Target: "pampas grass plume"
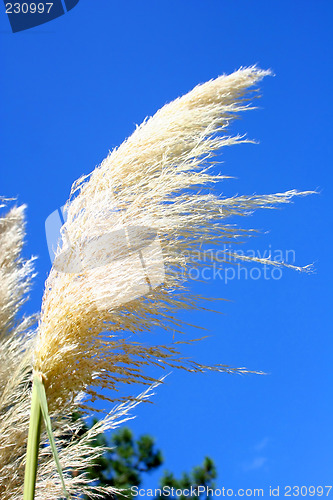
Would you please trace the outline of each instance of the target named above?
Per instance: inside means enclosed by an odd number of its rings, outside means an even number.
[[[182,357],[180,341],[153,346],[141,343],[139,334],[158,328],[177,334],[185,329],[176,313],[181,310],[196,310],[203,298],[193,294],[183,279],[194,255],[199,255],[204,246],[231,243],[253,234],[253,230],[246,230],[228,223],[231,216],[246,216],[258,209],[272,209],[310,192],[288,191],[284,193],[227,197],[215,193],[214,186],[228,177],[214,172],[215,156],[223,147],[251,141],[243,136],[227,134],[228,125],[242,112],[253,109],[249,101],[257,96],[257,84],[270,73],[252,66],[217,78],[197,86],[187,94],[162,107],[153,117],[147,119],[89,175],[75,182],[65,208],[66,218],[54,263],[47,280],[36,335],[20,335],[19,331],[28,332],[32,321],[25,318],[20,327],[15,327],[15,319],[27,293],[32,275],[32,263],[20,260],[24,232],[23,207],[16,208],[0,221],[0,298],[1,357],[7,361],[0,368],[3,372],[1,410],[5,416],[0,419],[0,456],[1,468],[0,491],[4,500],[21,498],[29,409],[31,371],[43,382],[58,444],[61,465],[65,471],[77,470],[77,475],[65,474],[67,492],[74,494],[81,492],[91,497],[104,492],[91,484],[82,472],[103,449],[91,447],[91,439],[101,431],[115,427],[138,402],[149,398],[151,385],[158,382],[147,370],[149,366],[180,368],[193,372],[211,370],[233,373],[247,373],[246,368],[232,368],[226,365],[206,366]],[[71,436],[77,436],[80,422],[73,423],[69,417],[75,411],[86,412],[97,398],[121,403],[85,436],[68,444],[61,438],[65,427]],[[46,437],[43,433],[35,499],[57,499],[62,493]],[[233,258],[307,270],[267,259],[243,257],[231,251]],[[147,385],[146,391],[136,398],[133,388],[138,383]],[[123,385],[129,386],[129,394],[122,395]],[[106,251],[102,253],[100,243],[103,238]],[[10,380],[12,369],[16,375]]]

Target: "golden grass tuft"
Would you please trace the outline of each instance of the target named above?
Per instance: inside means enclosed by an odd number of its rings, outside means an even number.
[[[58,250],[58,259],[65,248],[68,255],[66,263],[70,265],[89,248],[89,262],[99,263],[99,250],[96,242],[100,235],[120,234],[121,228],[139,232],[138,228],[149,228],[156,232],[157,238],[147,257],[154,280],[158,273],[158,262],[163,260],[164,271],[163,282],[143,293],[145,279],[151,280],[151,275],[142,277],[142,266],[138,253],[125,257],[123,248],[116,248],[110,262],[101,266],[83,265],[81,272],[62,272],[54,266],[46,283],[34,365],[35,370],[43,374],[50,406],[59,407],[83,391],[93,399],[103,396],[104,389],[111,389],[115,398],[120,383],[152,383],[144,369],[146,365],[175,366],[192,371],[203,370],[203,366],[181,358],[178,346],[144,346],[136,334],[149,331],[155,327],[173,331],[182,329],[175,314],[181,309],[196,309],[199,301],[187,289],[182,277],[193,253],[198,251],[203,244],[213,245],[233,241],[241,235],[252,233],[225,223],[231,215],[246,215],[257,208],[273,208],[303,193],[292,191],[270,195],[255,195],[224,198],[213,191],[214,185],[223,179],[222,175],[212,173],[212,158],[222,147],[249,141],[239,136],[233,137],[226,134],[227,127],[241,112],[252,109],[248,100],[255,95],[257,82],[270,73],[251,66],[200,85],[187,94],[164,106],[152,117],[146,120],[87,177],[74,183],[67,207],[67,220],[62,231],[62,245]],[[222,365],[209,369],[242,372],[246,369],[233,369]]]
[[[177,316],[178,310],[195,310],[202,298],[191,293],[183,277],[193,255],[197,256],[204,244],[215,245],[232,242],[253,232],[227,223],[232,215],[245,216],[257,209],[274,208],[308,192],[291,191],[269,195],[244,195],[227,198],[215,193],[214,187],[227,176],[213,173],[214,157],[223,147],[250,141],[243,137],[226,135],[228,126],[241,112],[251,109],[250,100],[256,96],[258,82],[271,73],[251,66],[199,85],[187,94],[164,106],[152,117],[146,120],[87,177],[79,179],[73,186],[67,206],[67,217],[55,263],[46,282],[40,319],[37,328],[32,332],[33,317],[17,322],[17,314],[26,297],[33,273],[31,261],[25,262],[20,258],[24,234],[23,207],[12,209],[0,222],[0,495],[3,500],[21,500],[29,417],[32,371],[42,374],[61,463],[65,472],[66,488],[72,494],[84,493],[92,498],[103,491],[95,488],[81,472],[104,450],[91,447],[91,438],[123,421],[138,402],[149,398],[149,387],[157,381],[146,372],[149,366],[182,368],[189,371],[214,370],[235,373],[247,373],[246,368],[231,368],[225,365],[209,367],[181,357],[181,342],[157,346],[143,345],[139,334],[157,328],[180,333],[184,326]],[[61,495],[61,486],[46,437],[43,432],[35,498],[39,500],[58,499]],[[70,419],[72,412],[86,409],[95,398],[121,400],[120,404],[82,438],[76,439],[81,424]],[[108,235],[112,248],[108,259],[103,261],[98,241],[101,235]],[[131,233],[142,243],[153,234],[150,243],[129,254]],[[148,385],[147,392],[136,398],[133,389],[136,383]],[[116,393],[124,383],[129,385],[129,396],[124,398]],[[262,259],[243,257],[251,261],[275,265],[283,264]],[[142,259],[149,264],[143,273]],[[62,258],[63,270],[57,267]],[[64,440],[64,432],[72,438]],[[127,244],[121,241],[125,233]]]

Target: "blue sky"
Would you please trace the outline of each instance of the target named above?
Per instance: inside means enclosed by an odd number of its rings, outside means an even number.
[[[0,13],[2,100],[1,195],[18,197],[19,202],[28,204],[26,255],[38,255],[37,275],[28,310],[39,310],[45,279],[50,268],[44,229],[45,218],[66,200],[73,181],[83,174],[88,173],[145,118],[167,102],[188,91],[196,84],[246,65],[258,64],[261,68],[271,68],[276,76],[264,79],[258,110],[247,113],[233,125],[232,132],[246,133],[261,144],[236,146],[223,151],[223,173],[236,177],[220,186],[225,195],[280,192],[293,188],[304,190],[317,188],[321,194],[301,199],[281,210],[257,213],[243,223],[269,232],[254,239],[248,247],[263,252],[269,248],[294,251],[297,265],[315,263],[316,274],[308,275],[285,270],[281,279],[235,279],[227,283],[217,279],[194,287],[204,294],[230,299],[214,305],[222,314],[197,312],[189,319],[207,328],[209,339],[184,351],[200,362],[223,363],[268,372],[267,376],[232,376],[217,374],[194,375],[174,371],[158,390],[153,405],[141,405],[132,426],[135,433],[151,433],[164,453],[166,467],[178,473],[200,463],[206,454],[214,459],[218,469],[218,486],[242,488],[294,485],[324,485],[332,482],[332,334],[331,329],[332,167],[332,102],[331,98],[332,66],[332,4],[329,0],[288,2],[201,0],[177,2],[173,0],[116,2],[111,0],[81,0],[71,12],[45,25],[13,35],[2,5]],[[158,474],[146,481],[146,486],[156,486]],[[189,337],[198,333],[188,327]]]

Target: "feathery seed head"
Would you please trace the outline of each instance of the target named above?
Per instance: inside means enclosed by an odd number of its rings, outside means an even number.
[[[246,232],[226,224],[225,220],[232,215],[245,215],[257,208],[272,208],[279,204],[288,202],[298,192],[292,191],[282,194],[225,198],[215,195],[210,188],[224,176],[212,174],[210,160],[221,147],[248,141],[242,137],[225,135],[226,128],[239,112],[250,109],[249,98],[254,86],[270,72],[250,67],[199,85],[186,95],[164,106],[152,117],[146,120],[86,178],[79,179],[73,186],[70,199],[66,206],[67,218],[62,230],[62,241],[46,284],[37,347],[35,353],[35,369],[44,375],[50,404],[57,405],[85,390],[94,398],[100,390],[106,387],[116,390],[120,382],[152,382],[141,369],[148,364],[176,366],[195,371],[204,367],[181,359],[175,346],[144,346],[130,339],[128,333],[146,332],[156,326],[171,329],[180,328],[174,313],[181,308],[196,308],[197,298],[189,294],[181,277],[193,254],[205,243],[214,244],[227,242]],[[221,366],[219,370],[230,370]]]
[[[14,326],[16,315],[18,311],[27,298],[26,295],[30,287],[30,282],[33,277],[33,268],[32,263],[34,259],[25,262],[20,256],[24,241],[24,211],[26,207],[23,205],[19,207],[14,207],[4,216],[0,217],[0,337],[7,335],[10,329]]]
[[[114,150],[90,176],[78,180],[73,186],[70,199],[66,206],[66,221],[62,229],[62,238],[45,289],[37,339],[24,333],[32,324],[28,317],[16,326],[15,316],[28,290],[32,271],[31,261],[25,263],[20,256],[24,233],[23,207],[16,208],[0,221],[0,369],[1,373],[0,394],[0,498],[17,500],[22,497],[22,484],[30,401],[31,357],[34,370],[43,375],[62,467],[67,471],[77,470],[77,476],[66,472],[66,489],[72,494],[86,494],[91,498],[103,493],[103,489],[96,489],[82,473],[104,449],[92,447],[91,438],[121,423],[136,403],[149,397],[149,391],[120,405],[81,438],[70,442],[63,439],[65,427],[74,438],[81,424],[68,419],[72,412],[86,405],[83,395],[106,398],[102,391],[107,388],[117,391],[120,383],[140,382],[150,386],[154,380],[143,370],[149,365],[178,367],[193,371],[208,369],[240,373],[248,371],[225,366],[207,367],[181,357],[177,342],[168,346],[146,346],[130,335],[157,327],[181,331],[183,325],[175,315],[179,309],[196,309],[198,297],[190,293],[182,277],[194,254],[196,258],[203,245],[224,243],[252,233],[226,223],[227,218],[234,215],[247,215],[256,209],[275,207],[305,193],[293,191],[271,195],[245,195],[226,198],[214,194],[213,186],[225,176],[212,173],[213,156],[221,147],[249,141],[239,136],[226,136],[226,128],[239,112],[250,109],[249,100],[257,84],[268,73],[251,66],[195,87],[191,92],[163,107],[152,117],[144,121],[120,147]],[[35,499],[43,500],[61,497],[61,486],[47,440],[43,434]],[[285,265],[279,262],[233,254],[235,258],[275,265]]]
[[[33,270],[31,261],[24,261],[21,255],[23,240],[25,235],[24,206],[12,209],[0,219],[0,290],[1,302],[0,329],[0,500],[22,500],[22,494],[31,397],[31,387],[32,357],[36,338],[31,328],[35,321],[35,316],[19,318],[17,314],[25,299],[24,295],[29,291]],[[94,438],[102,432],[115,428],[128,419],[128,414],[138,402],[129,401],[112,409],[104,419],[100,420],[81,437],[83,424],[81,419],[73,421],[71,416],[76,407],[74,401],[67,401],[61,412],[52,412],[51,417],[55,426],[54,430],[60,450],[60,461],[66,472],[66,486],[68,491],[74,495],[80,492],[91,498],[100,498],[102,494],[109,495],[115,490],[111,487],[102,488],[95,485],[83,473],[93,464],[95,459],[104,453],[104,448],[94,446]],[[59,499],[62,495],[62,487],[58,477],[46,433],[42,432],[41,440],[42,448],[39,460],[39,469],[36,488],[36,500]],[[153,386],[139,396],[136,400],[141,401],[152,395]]]

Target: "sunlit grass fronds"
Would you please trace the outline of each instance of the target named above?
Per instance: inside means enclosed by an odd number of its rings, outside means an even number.
[[[22,484],[23,476],[23,466],[29,417],[30,401],[30,388],[32,368],[32,355],[33,335],[31,329],[36,319],[34,316],[18,318],[18,312],[27,298],[33,276],[33,258],[27,261],[23,259],[21,253],[25,235],[24,206],[12,208],[4,215],[0,217],[0,497],[5,500],[11,498],[12,489]],[[6,207],[9,200],[5,200],[1,207]]]
[[[31,350],[22,355],[22,348],[25,340],[22,337],[21,341],[13,340],[17,347],[16,365],[12,367],[12,379],[9,379],[3,390],[0,402],[0,497],[4,500],[9,500],[13,498],[13,491],[22,487],[24,474],[24,463],[29,420],[30,402],[31,358]],[[7,344],[2,343],[0,347],[2,354],[10,351]]]
[[[29,345],[31,348],[31,335],[29,331],[35,322],[35,317],[24,317],[19,320],[17,316],[20,308],[26,300],[33,275],[32,259],[25,261],[21,255],[25,235],[24,206],[12,208],[4,215],[0,217],[0,465],[0,496],[3,497],[3,488],[8,488],[8,481],[19,475],[19,467],[15,468],[17,460],[25,445],[29,407],[29,391],[27,386],[32,369],[31,364],[32,350],[29,357]],[[7,206],[4,202],[2,207]]]
[[[24,215],[25,205],[18,207],[14,207],[6,214],[0,218],[0,337],[4,337],[15,324],[15,320],[17,313],[27,298],[27,294],[30,288],[30,283],[33,276],[33,259],[25,260],[21,257],[21,253],[24,241],[25,230]]]
[[[179,309],[197,309],[198,298],[190,294],[182,278],[193,254],[206,244],[212,245],[227,242],[250,232],[225,224],[230,215],[245,215],[259,208],[271,208],[290,201],[293,196],[305,194],[292,191],[270,195],[227,198],[214,194],[212,187],[224,177],[213,173],[210,161],[221,147],[244,142],[244,137],[226,135],[227,126],[241,112],[252,108],[249,103],[258,82],[270,72],[250,67],[199,85],[186,95],[164,106],[151,118],[145,120],[119,148],[114,150],[90,176],[79,180],[72,188],[71,199],[67,206],[67,221],[63,228],[63,242],[57,253],[58,263],[65,251],[65,272],[54,265],[46,283],[34,369],[43,374],[50,407],[59,407],[83,390],[93,399],[104,396],[100,392],[107,388],[116,391],[121,383],[152,383],[144,369],[146,365],[175,366],[194,371],[205,368],[182,358],[176,346],[145,346],[129,335],[158,327],[173,331],[183,330],[176,315]],[[108,248],[109,260],[101,265],[101,250],[96,242],[102,235],[113,235],[112,249]],[[147,237],[147,227],[153,235],[152,242],[139,252],[128,254],[131,233],[141,244]],[[125,244],[120,244],[122,228],[128,238]],[[149,261],[143,277],[142,260]],[[223,371],[232,371],[227,366],[214,368]],[[161,261],[163,265],[163,279],[159,279]],[[79,262],[83,267],[74,271]]]

